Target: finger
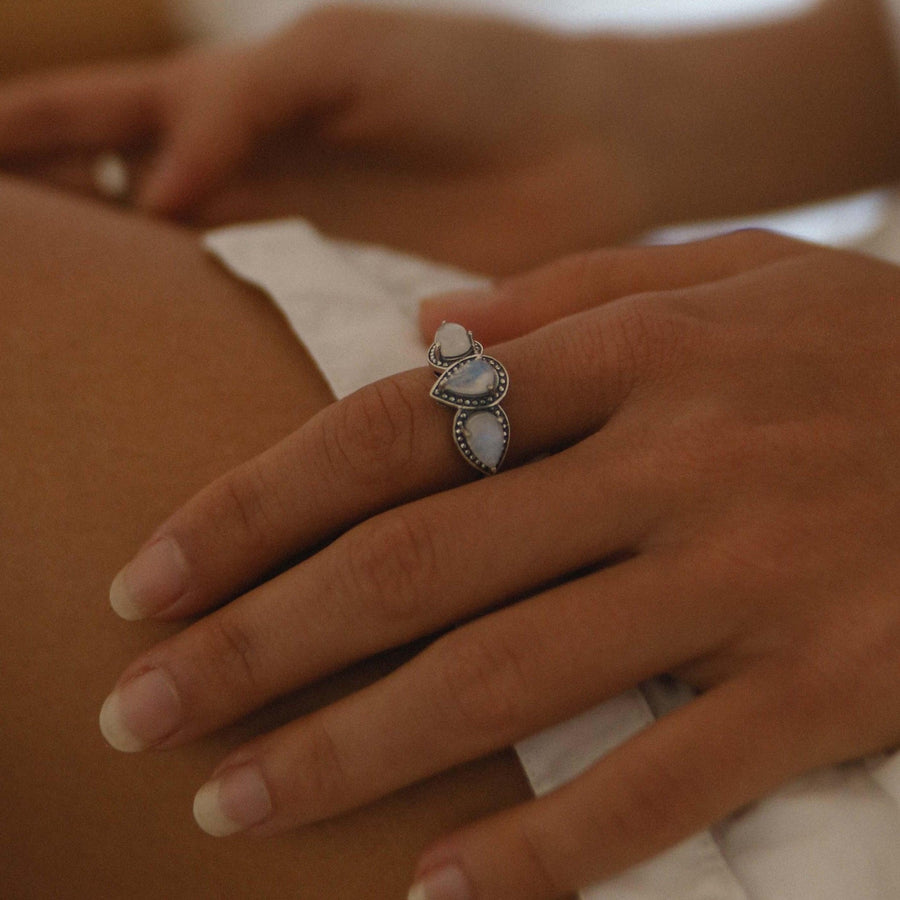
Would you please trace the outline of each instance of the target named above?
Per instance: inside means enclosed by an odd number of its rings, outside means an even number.
[[[122,148],[139,142],[150,136],[159,125],[159,107],[162,78],[161,68],[149,64],[95,68],[26,79],[4,86],[0,93],[0,158],[78,149]]]
[[[209,84],[193,85],[190,96],[183,103],[176,105],[167,117],[165,137],[157,157],[139,193],[137,204],[147,210],[168,214],[180,212],[200,202],[225,181],[251,154],[259,136],[253,112],[250,85],[235,77],[233,70],[231,76]]]
[[[420,330],[428,341],[442,321],[461,322],[488,341],[506,340],[532,331],[550,322],[625,296],[649,292],[680,289],[725,279],[796,253],[808,245],[776,234],[755,230],[743,230],[708,240],[681,245],[612,248],[568,257],[525,275],[505,280],[492,290],[466,291],[426,299],[420,307]]]
[[[340,12],[325,10],[301,18],[296,25],[259,44],[228,47],[187,58],[183,63],[183,83],[191,89],[181,103],[176,97],[167,117],[167,135],[156,164],[137,200],[143,208],[168,214],[186,212],[208,198],[247,162],[265,136],[345,103],[351,99],[352,68],[344,62],[351,51],[335,26],[343,18]]]
[[[183,507],[158,530],[139,556],[116,577],[110,596],[115,609],[128,619],[161,614],[170,618],[194,613],[238,594],[292,556],[385,509],[469,480],[472,472],[454,446],[451,413],[427,396],[435,378],[429,370],[414,370],[367,387],[329,408],[274,448],[218,480]],[[511,464],[574,443],[604,424],[629,391],[639,353],[632,344],[644,340],[645,331],[618,313],[589,314],[579,326],[556,326],[496,350],[507,367],[512,387],[503,402],[513,430],[508,459]]]
[[[802,715],[784,699],[790,696],[784,671],[755,671],[723,685],[668,716],[619,747],[578,778],[556,792],[504,812],[446,838],[423,855],[417,871],[417,898],[437,896],[445,900],[552,900],[605,879],[677,843],[773,789],[790,777],[826,761],[812,746]],[[441,885],[449,892],[435,893]]]
[[[329,817],[458,764],[484,755],[575,713],[695,653],[708,637],[687,608],[675,609],[663,585],[678,597],[680,584],[671,586],[662,561],[639,556],[475,621],[442,638],[405,666],[364,690],[239,749],[222,763],[212,781],[232,768],[252,766],[261,776],[272,805],[264,824],[236,818],[238,811],[224,793],[221,798],[235,829],[262,824],[266,834]],[[219,791],[218,786],[206,790],[205,798]]]
[[[521,595],[566,574],[630,551],[655,515],[646,478],[618,452],[615,438],[605,433],[554,458],[512,472],[506,477],[431,496],[364,522],[313,557],[143,654],[128,667],[119,681],[113,707],[104,714],[105,730],[120,750],[180,744],[233,721],[281,695],[364,658],[433,633],[507,598]],[[132,683],[150,671],[159,671],[168,683],[165,699],[178,695],[178,719],[159,713],[164,704],[148,701]],[[583,484],[585,456],[604,467],[609,476],[600,483]],[[532,550],[523,560],[519,528],[530,534]]]
[[[128,190],[123,197],[103,190],[98,182],[98,154],[85,151],[77,151],[51,157],[43,157],[38,160],[9,164],[7,171],[20,177],[38,181],[63,189],[116,202],[127,202]],[[131,151],[127,155],[121,154],[120,158],[127,174],[127,183],[140,182],[147,167],[147,154],[139,151]]]

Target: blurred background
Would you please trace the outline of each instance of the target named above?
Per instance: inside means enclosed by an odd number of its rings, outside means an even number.
[[[68,65],[92,60],[140,56],[164,52],[189,42],[261,36],[322,0],[0,0],[0,78],[55,65]],[[573,31],[603,27],[642,31],[713,28],[794,14],[816,0],[407,0],[406,6],[502,13]],[[870,193],[844,200],[737,222],[689,225],[656,233],[654,240],[684,240],[749,222],[790,232],[809,239],[842,244],[855,242],[878,227],[887,202],[884,193]],[[385,0],[361,0],[373,5]]]
[[[680,28],[783,14],[809,4],[812,0],[408,0],[406,6],[480,11],[491,10],[567,28],[581,28],[609,25],[625,27],[673,27]],[[179,2],[170,0],[170,6],[183,27],[199,35],[225,31],[253,34],[273,27],[312,5],[317,0],[190,0]],[[380,0],[362,0],[376,5]]]
[[[0,75],[56,64],[157,52],[188,40],[257,36],[276,27],[322,0],[99,0],[1,0],[0,5]],[[644,29],[704,27],[787,14],[811,4],[814,0],[408,0],[406,6],[501,12],[572,30],[602,26]],[[383,0],[362,0],[373,5]]]

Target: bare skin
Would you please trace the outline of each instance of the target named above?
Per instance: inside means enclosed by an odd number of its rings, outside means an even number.
[[[332,400],[304,351],[265,298],[228,278],[187,233],[4,181],[0,192],[0,479],[0,645],[2,649],[0,756],[0,803],[6,824],[0,844],[0,876],[4,895],[17,900],[96,897],[244,898],[361,896],[387,899],[402,896],[424,843],[461,823],[528,796],[524,780],[509,753],[469,766],[335,821],[265,841],[217,841],[199,832],[190,814],[190,800],[202,777],[228,749],[384,673],[404,655],[383,658],[323,683],[192,746],[157,756],[124,758],[107,747],[97,729],[97,707],[126,661],[182,627],[157,623],[125,624],[110,611],[106,596],[111,575],[153,524],[203,484],[277,440]]]
[[[548,900],[641,860],[807,769],[897,745],[900,725],[896,692],[897,470],[897,269],[761,235],[742,235],[677,250],[607,252],[569,260],[504,285],[493,298],[443,300],[425,315],[465,313],[499,349],[522,392],[508,404],[521,435],[507,476],[472,486],[438,429],[441,412],[423,403],[429,372],[409,373],[326,410],[274,448],[213,483],[160,525],[119,581],[130,605],[162,620],[209,614],[136,655],[115,684],[106,736],[122,750],[184,747],[334,669],[479,615],[412,658],[408,665],[314,714],[270,722],[226,755],[210,775],[203,827],[270,835],[328,818],[502,746],[657,672],[673,672],[701,691],[700,699],[619,749],[566,790],[450,833],[421,856],[416,873],[424,886],[453,871],[460,897]],[[259,48],[223,50],[166,64],[21,85],[6,96],[8,153],[142,145],[152,161],[139,199],[147,208],[203,216],[230,198],[259,161],[258,196],[297,204],[296,180],[269,180],[309,119],[326,203],[349,232],[502,272],[676,216],[721,213],[848,190],[896,176],[898,114],[890,55],[874,2],[847,0],[785,26],[684,43],[643,43],[636,57],[619,43],[567,44],[523,30],[463,24],[467,46],[515,48],[512,59],[540,60],[548,92],[514,91],[521,69],[499,66],[499,118],[441,66],[442,27],[344,11],[312,19]],[[446,551],[461,511],[498,514],[499,550],[473,546],[465,574]],[[370,36],[395,58],[437,64],[399,69],[437,73],[446,103],[435,103],[434,83],[391,68],[345,69],[347,59],[371,64],[372,52],[319,53],[340,46],[371,51]],[[598,110],[592,88],[624,57],[613,104]],[[520,532],[500,527],[510,519],[526,525],[532,551],[523,565]],[[420,603],[436,585],[458,583],[440,605]],[[296,52],[313,22],[312,54]],[[748,747],[747,723],[769,739]],[[165,690],[151,694],[142,679],[151,672]],[[400,468],[385,446],[411,460]],[[321,550],[322,535],[345,535]]]
[[[104,704],[100,722],[111,745],[130,753],[182,746],[333,670],[443,628],[451,630],[391,674],[341,700],[247,742],[221,760],[194,801],[198,824],[212,834],[268,835],[330,817],[526,737],[660,673],[673,674],[698,690],[699,697],[616,749],[564,788],[445,836],[424,853],[417,868],[423,891],[451,877],[457,890],[425,893],[429,900],[551,900],[619,872],[735,811],[804,771],[892,748],[900,742],[898,561],[900,557],[900,400],[900,268],[764,233],[745,232],[685,246],[609,250],[573,257],[502,284],[495,294],[444,298],[426,306],[426,322],[461,317],[485,336],[516,388],[502,402],[516,430],[505,473],[477,482],[446,436],[447,416],[426,395],[434,374],[417,369],[374,384],[329,407],[280,443],[205,488],[151,532],[140,552],[113,582],[114,607],[129,618],[204,617],[130,661]]]
[[[165,0],[130,0],[126,3],[109,0],[5,0],[0,6],[0,79],[51,66],[82,64],[100,59],[125,59],[170,51],[177,43]]]
[[[890,47],[877,0],[829,0],[796,20],[732,32],[651,40],[598,35],[574,39],[497,21],[341,6],[317,11],[262,43],[191,51],[157,62],[67,72],[7,85],[0,93],[0,156],[42,177],[84,187],[88,161],[96,151],[118,148],[133,156],[141,207],[205,224],[289,214],[304,214],[330,233],[379,242],[488,273],[505,275],[568,253],[620,241],[646,228],[695,217],[737,214],[856,190],[897,177],[900,110]]]

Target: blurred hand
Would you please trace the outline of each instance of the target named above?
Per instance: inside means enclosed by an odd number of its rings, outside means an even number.
[[[452,444],[449,412],[430,400],[431,370],[416,370],[379,382],[328,408],[284,442],[214,483],[166,521],[114,583],[113,602],[127,618],[208,615],[140,656],[124,673],[100,717],[105,735],[119,749],[172,748],[219,728],[284,693],[367,656],[458,624],[394,673],[353,695],[248,743],[226,758],[195,801],[198,820],[210,833],[272,833],[321,819],[523,738],[659,673],[671,673],[699,690],[698,698],[619,747],[567,787],[456,832],[423,855],[418,875],[462,900],[548,900],[603,878],[679,841],[808,769],[895,746],[900,740],[900,456],[900,269],[873,260],[749,231],[680,247],[611,250],[575,257],[504,283],[492,295],[441,297],[422,313],[428,330],[443,317],[463,322],[487,341],[508,340],[491,351],[511,373],[506,408],[513,427],[508,470],[476,482]],[[310,557],[268,581],[265,575],[306,550]]]
[[[589,66],[578,43],[549,33],[497,21],[347,7],[319,10],[262,44],[195,49],[163,61],[59,73],[7,85],[0,92],[0,157],[28,173],[67,185],[90,188],[90,164],[96,152],[116,150],[128,154],[139,183],[135,201],[140,207],[206,224],[301,213],[339,235],[375,240],[483,271],[504,273],[579,248],[618,240],[652,223],[636,153],[627,147],[633,113],[608,89],[598,90],[598,81],[616,82],[617,54],[610,52],[609,65],[591,53]]]
[[[198,49],[161,62],[102,67],[31,79],[0,88],[0,159],[19,172],[91,191],[91,163],[99,151],[126,151],[135,174],[137,205],[204,226],[299,213],[336,236],[378,242],[488,274],[512,273],[578,250],[617,242],[652,226],[688,219],[741,214],[848,192],[894,179],[900,170],[900,93],[880,0],[824,0],[802,16],[754,28],[647,39],[599,34],[566,37],[501,21],[348,7],[321,8],[261,44]]]

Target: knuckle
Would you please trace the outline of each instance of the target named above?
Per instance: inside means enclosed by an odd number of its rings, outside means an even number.
[[[562,896],[572,889],[572,885],[562,872],[557,872],[557,861],[550,852],[546,838],[538,823],[527,821],[520,824],[517,836],[523,864],[528,874],[529,882],[536,886],[536,892],[550,896]]]
[[[468,732],[480,735],[491,745],[515,739],[525,721],[529,681],[524,669],[520,649],[515,648],[498,635],[488,638],[468,628],[442,638],[437,646],[443,655],[440,668],[442,673],[445,702],[452,715]]]
[[[413,402],[402,385],[395,379],[386,379],[366,386],[346,402],[335,404],[333,413],[323,425],[321,436],[325,456],[331,471],[343,475],[349,472],[358,477],[395,480],[412,460],[414,453],[416,410]]]
[[[643,767],[639,776],[620,780],[616,793],[605,809],[598,811],[596,821],[589,826],[599,839],[609,840],[612,835],[620,851],[629,852],[629,848],[650,844],[662,847],[679,839],[698,822],[703,820],[703,784],[692,784],[678,768],[677,761],[657,760],[654,765]]]
[[[380,625],[395,626],[417,621],[423,609],[427,585],[432,582],[436,566],[436,553],[429,528],[405,508],[401,507],[389,513],[375,518],[349,536],[345,570],[350,581],[351,596],[365,598],[366,613]]]
[[[549,357],[555,360],[560,369],[559,376],[561,382],[583,390],[593,389],[599,380],[605,394],[617,397],[624,397],[632,390],[635,378],[633,373],[623,369],[609,324],[609,315],[604,311],[599,314],[588,313],[579,318],[577,327],[558,329],[549,332],[546,349]]]
[[[237,617],[226,610],[208,617],[203,622],[204,645],[202,655],[213,682],[221,686],[229,697],[239,696],[249,702],[256,698],[265,696],[266,692],[261,682],[261,668],[256,641],[245,625]]]
[[[666,381],[693,365],[706,353],[709,335],[708,326],[698,314],[697,304],[684,292],[673,291],[659,294],[637,296],[620,310],[613,332],[620,359],[625,370],[632,373],[633,380]]]
[[[219,505],[225,519],[239,530],[245,539],[254,543],[267,542],[278,528],[282,519],[278,512],[280,503],[279,492],[269,485],[261,466],[254,461],[236,469],[221,480]]]
[[[303,740],[300,758],[294,770],[303,773],[304,793],[314,798],[313,805],[318,809],[326,810],[332,815],[350,808],[355,805],[349,767],[344,763],[339,747],[322,716],[314,716],[309,719],[307,729]]]
[[[633,302],[623,304],[614,320],[613,337],[618,351],[617,355],[623,362],[625,369],[634,373],[642,372],[656,361],[657,351],[662,344],[663,331],[661,319],[648,304]]]
[[[579,359],[595,369],[613,373],[621,382],[619,388],[622,393],[671,364],[677,339],[678,322],[666,313],[662,305],[649,295],[639,295],[604,309],[600,316],[594,317],[590,327],[573,329],[572,338],[578,343],[572,359]]]

